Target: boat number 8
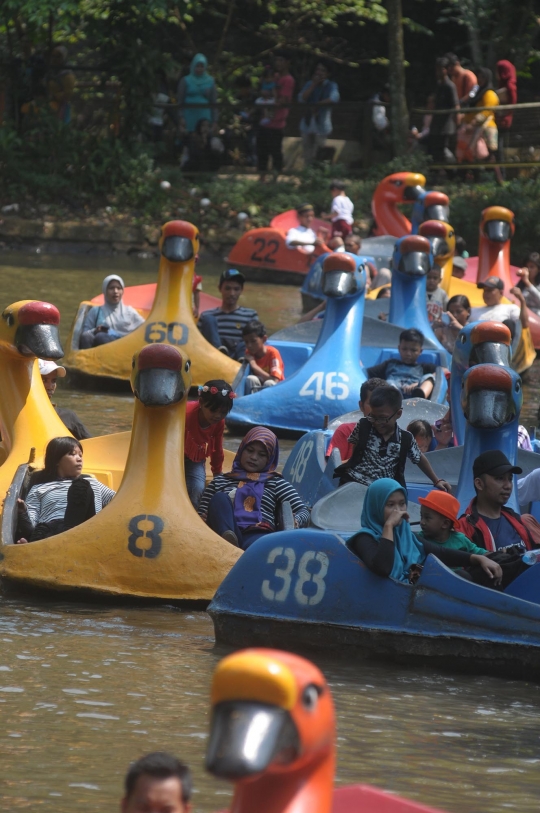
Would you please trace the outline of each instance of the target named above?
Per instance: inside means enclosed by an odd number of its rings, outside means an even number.
[[[340,372],[315,372],[309,378],[302,387],[299,392],[299,396],[315,396],[315,401],[319,401],[324,397],[330,400],[345,400],[349,395],[349,389],[348,385],[349,379],[348,375]]]
[[[184,324],[174,322],[167,324],[165,322],[157,321],[148,324],[145,331],[145,342],[150,343],[161,343],[166,341],[172,345],[182,345],[187,342],[189,333],[188,327]]]
[[[298,564],[298,576],[294,587],[293,594],[297,603],[303,606],[311,606],[319,604],[324,596],[326,589],[325,578],[329,565],[329,558],[324,552],[311,550],[303,553]],[[278,557],[285,559],[284,567],[276,567],[273,578],[282,580],[282,585],[276,590],[272,589],[268,579],[263,581],[261,589],[263,597],[270,601],[285,602],[290,592],[292,584],[291,575],[295,565],[296,557],[294,550],[290,548],[276,547],[270,551],[266,564],[274,564]],[[311,586],[306,594],[303,587],[308,584]],[[316,572],[312,571],[316,568]]]
[[[161,551],[162,545],[162,541],[161,534],[164,528],[164,523],[161,518],[155,515],[137,515],[130,520],[128,528],[131,533],[128,539],[128,549],[135,557],[156,558]],[[139,547],[137,543],[142,538],[150,541],[150,547]],[[144,522],[146,527],[141,528],[140,525]]]

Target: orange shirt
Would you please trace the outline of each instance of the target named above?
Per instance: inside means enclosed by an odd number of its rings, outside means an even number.
[[[278,350],[271,346],[265,345],[265,351],[262,357],[255,359],[256,364],[269,375],[273,378],[280,381],[284,379],[284,365],[280,354]]]
[[[465,69],[458,75],[453,75],[452,80],[456,86],[458,97],[460,100],[469,94],[472,89],[477,83],[477,77],[472,71]]]

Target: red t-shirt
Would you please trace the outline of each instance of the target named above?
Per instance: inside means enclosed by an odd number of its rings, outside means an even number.
[[[348,460],[351,456],[354,449],[354,445],[348,443],[348,439],[357,423],[354,422],[341,424],[335,431],[332,437],[326,453],[329,457],[334,448],[337,448],[340,452],[342,461]]]
[[[225,424],[224,420],[203,429],[199,424],[198,418],[200,407],[198,400],[187,403],[186,411],[184,455],[193,462],[200,462],[210,457],[212,473],[216,475],[222,472],[224,457],[222,441]]]
[[[284,379],[284,365],[280,354],[278,350],[271,346],[265,345],[265,354],[260,358],[254,359],[256,364],[270,376],[280,381]]]
[[[291,102],[293,97],[295,81],[292,75],[288,74],[284,76],[280,76],[276,82],[276,97],[282,101]],[[284,129],[289,113],[289,108],[283,107],[277,107],[272,118],[265,127],[272,129]]]

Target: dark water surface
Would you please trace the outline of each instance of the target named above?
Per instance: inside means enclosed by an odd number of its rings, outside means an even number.
[[[202,766],[208,726],[208,698],[211,673],[222,653],[214,648],[212,623],[204,612],[183,612],[170,608],[128,608],[4,598],[0,606],[0,810],[40,809],[62,813],[117,810],[123,775],[130,760],[152,749],[169,749],[192,765],[196,777],[195,810],[207,812],[227,806],[229,787],[206,776]],[[489,813],[508,810],[532,813],[540,807],[540,686],[488,677],[461,676],[367,661],[352,665],[323,659],[319,662],[331,684],[338,715],[338,783],[371,782],[456,813]],[[117,270],[129,285],[156,280],[157,261],[14,256],[1,255],[0,304],[4,306],[22,298],[44,298],[60,306],[64,340],[79,301],[99,292],[103,275]],[[75,409],[96,434],[122,430],[131,426],[132,398],[128,395],[98,394],[61,389],[57,401]],[[293,321],[300,312],[300,294],[291,287],[248,284],[243,302],[256,307],[270,332]],[[533,369],[526,391],[525,424],[536,423],[538,370]],[[201,262],[205,291],[216,293],[220,264]]]

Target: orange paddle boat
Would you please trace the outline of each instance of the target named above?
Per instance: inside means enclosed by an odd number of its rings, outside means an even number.
[[[278,650],[258,648],[242,650],[223,659],[215,670],[211,691],[212,714],[210,735],[205,766],[215,776],[233,781],[235,786],[230,813],[377,813],[436,813],[435,809],[395,796],[365,784],[333,789],[336,761],[334,705],[328,685],[321,671],[307,659]]]
[[[288,229],[299,226],[299,222],[296,210],[288,210],[273,218],[269,227],[249,230],[241,237],[230,251],[227,261],[230,265],[240,268],[247,278],[266,282],[292,284],[301,284],[306,276],[315,257],[330,250],[326,247],[316,247],[314,252],[309,252],[300,247],[288,248],[285,242]],[[329,233],[329,224],[322,220],[314,218],[311,227],[317,234]]]

